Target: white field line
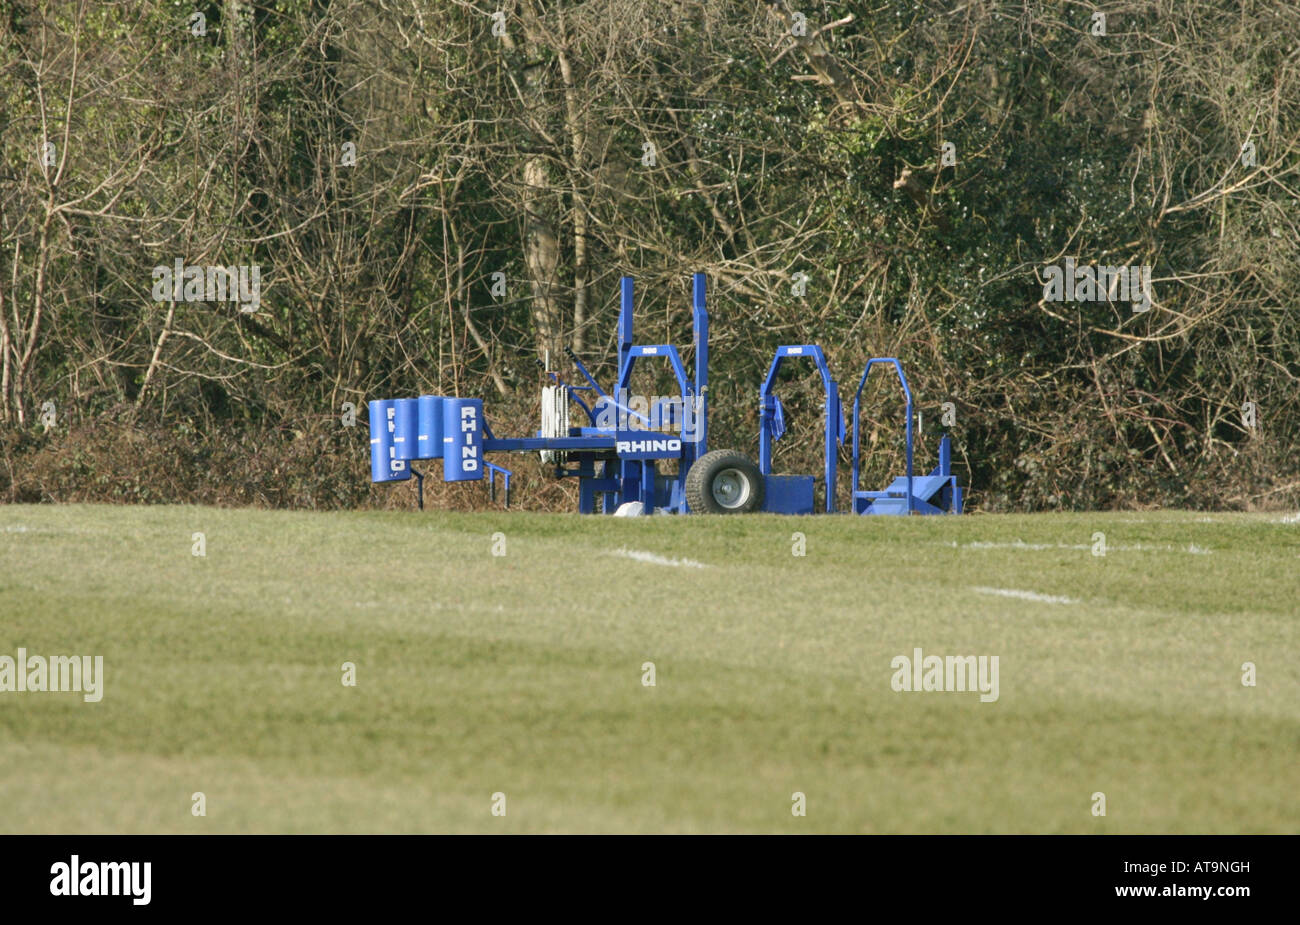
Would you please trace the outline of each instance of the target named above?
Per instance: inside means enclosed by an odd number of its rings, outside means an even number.
[[[1300,523],[1300,512],[1299,512],[1288,515],[1286,515],[1278,519],[1277,522],[1282,523]]]
[[[621,548],[607,554],[610,555],[650,564],[665,566],[694,568],[701,569],[710,567],[705,564],[689,559],[666,558],[649,552]]]
[[[4,525],[3,532],[10,534],[68,535],[82,535],[89,534],[93,531],[76,529],[61,529],[42,526],[31,526],[19,524]]]
[[[1004,589],[984,587],[975,587],[971,589],[978,593],[1026,600],[1038,602],[1058,604],[1071,604],[1078,603],[1078,600],[1066,597],[1042,594],[1037,592],[1014,589]]]
[[[951,548],[994,549],[1013,549],[1029,551],[1037,551],[1054,549],[1088,551],[1094,548],[1088,544],[1065,544],[1025,543],[1021,541],[1009,542],[974,541],[962,544],[953,541],[947,544]],[[1107,544],[1106,551],[1161,551],[1184,552],[1191,554],[1207,555],[1212,554],[1211,550],[1191,544],[1184,548],[1168,545],[1126,544]]]

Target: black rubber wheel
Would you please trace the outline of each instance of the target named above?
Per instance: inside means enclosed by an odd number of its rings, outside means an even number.
[[[710,452],[699,458],[688,471],[685,483],[686,500],[690,510],[696,513],[736,514],[760,510],[764,495],[764,481],[756,464],[743,454],[731,449],[722,449]]]

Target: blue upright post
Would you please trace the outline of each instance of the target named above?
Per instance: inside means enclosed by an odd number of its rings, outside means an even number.
[[[633,343],[634,282],[632,276],[623,276],[621,280],[621,300],[618,327],[618,348],[619,378],[621,379],[623,371],[628,360]]]
[[[682,455],[678,468],[677,483],[680,502],[679,513],[685,513],[687,509],[685,498],[685,480],[689,470],[699,458],[708,452],[707,440],[709,333],[709,318],[707,308],[707,276],[703,273],[696,273],[693,277],[694,386],[693,395],[682,397],[692,403],[692,407],[684,410],[684,421],[689,421],[691,426],[690,432],[682,428]]]
[[[907,510],[909,515],[914,511],[913,477],[913,406],[911,394],[904,381],[904,387],[906,394],[906,466],[907,488]],[[900,379],[904,377],[900,366],[897,366]]]
[[[647,459],[641,461],[641,482],[640,491],[644,514],[653,514],[655,507],[655,467],[652,460]]]
[[[595,501],[594,478],[595,472],[594,463],[588,456],[583,456],[579,462],[579,514],[592,514],[595,510]]]
[[[707,419],[709,340],[709,319],[706,300],[707,276],[703,273],[696,273],[694,277],[694,308],[695,362],[696,428],[692,460],[707,453]]]
[[[839,442],[839,426],[840,420],[838,390],[837,384],[832,380],[826,383],[826,395],[824,409],[824,465],[825,509],[826,513],[835,513],[835,495],[837,475],[837,449]]]
[[[941,439],[939,447],[939,461],[938,474],[950,480],[951,492],[951,501],[948,513],[955,514],[962,514],[962,490],[955,477],[953,477],[951,463],[951,443],[950,436],[945,433]]]
[[[619,364],[618,383],[615,393],[615,401],[624,406],[627,400],[623,383],[628,371],[633,343],[634,282],[631,276],[621,277],[620,308],[618,328],[618,360]],[[620,488],[619,499],[620,504],[629,500],[631,493],[635,491],[634,474],[632,464],[628,459],[618,459]],[[623,411],[619,409],[617,419],[622,420]]]

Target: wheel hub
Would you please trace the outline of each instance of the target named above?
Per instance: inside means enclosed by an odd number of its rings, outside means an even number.
[[[721,506],[727,509],[734,509],[740,507],[748,500],[750,493],[750,487],[748,479],[737,469],[730,468],[720,471],[713,480],[712,491],[714,500]]]

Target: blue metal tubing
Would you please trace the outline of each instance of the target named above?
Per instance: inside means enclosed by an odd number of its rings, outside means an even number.
[[[620,372],[617,389],[625,394],[628,388],[633,367],[636,359],[642,357],[667,357],[678,383],[681,397],[684,399],[693,392],[687,379],[684,366],[674,345],[636,345],[630,347],[625,365]]]
[[[707,389],[708,339],[708,317],[706,303],[707,275],[698,272],[693,278],[693,322],[695,338],[695,372],[694,389],[689,381],[679,353],[674,345],[635,345],[632,341],[633,282],[631,277],[622,277],[622,302],[619,325],[619,370],[615,394],[625,394],[629,386],[635,359],[642,357],[667,357],[679,386],[680,396],[684,401],[690,396],[699,396],[702,403]],[[615,405],[649,423],[648,419],[615,402]],[[579,363],[580,369],[595,386],[595,383]],[[701,406],[701,417],[705,417],[705,408]]]
[[[503,477],[505,500],[505,508],[509,508],[512,472],[505,468],[485,460],[484,464],[489,474],[490,500],[495,501],[496,474],[501,473]]]
[[[624,365],[620,371],[616,393],[621,397],[626,396],[633,368],[639,357],[668,358],[678,382],[681,402],[693,401],[693,392],[686,378],[685,369],[674,345],[626,345]],[[622,500],[642,500],[646,513],[652,512],[654,504],[654,465],[648,460],[638,463],[623,459],[620,463],[620,476],[623,487]],[[686,474],[696,458],[694,445],[682,429],[683,455],[678,467],[677,482],[683,489]],[[648,427],[652,421],[638,413],[623,409],[645,421]],[[684,500],[680,512],[685,513]]]
[[[621,397],[626,394],[635,360],[643,356],[668,356],[679,385],[681,401],[696,401],[695,430],[690,441],[684,439],[676,480],[678,493],[684,500],[684,483],[687,472],[696,460],[707,451],[707,429],[708,347],[709,325],[706,297],[707,291],[707,275],[697,272],[693,277],[693,318],[695,357],[695,374],[693,386],[688,380],[678,352],[673,345],[638,346],[634,342],[633,321],[634,293],[632,277],[621,278],[621,299],[618,330],[619,369],[615,394]],[[619,479],[623,485],[622,500],[632,500],[637,492],[646,493],[640,482],[648,477],[632,461],[622,461],[619,465]],[[616,406],[649,424],[648,419],[616,402]],[[682,513],[687,510],[683,499],[678,508]]]
[[[651,422],[650,418],[637,412],[625,405],[619,402],[613,397],[605,394],[604,399],[616,408],[626,413],[631,418],[636,418],[643,422],[649,430]],[[626,394],[626,390],[621,388],[616,390],[616,394]],[[592,423],[594,427],[600,427],[597,421],[593,416]],[[616,429],[626,429],[620,426],[616,426]]]
[[[618,328],[618,358],[620,372],[625,365],[627,360],[627,354],[633,343],[633,327],[634,285],[632,276],[623,276],[621,280],[621,298]]]
[[[589,372],[585,366],[572,350],[568,352],[569,357],[579,371],[590,384],[590,388],[595,390],[601,397],[608,397],[606,394]]]
[[[853,408],[853,443],[852,492],[855,497],[859,486],[860,423],[859,419],[860,397],[874,364],[889,364],[893,366],[901,384],[906,400],[906,453],[907,507],[909,515],[914,509],[913,482],[913,398],[900,363],[896,358],[872,358],[867,363],[856,391]]]
[[[587,415],[590,422],[593,426],[596,424],[596,418],[591,408],[578,396],[573,394],[575,387],[569,387],[568,392],[569,398],[579,405]]]
[[[579,404],[587,415],[590,422],[593,426],[597,423],[596,418],[593,412],[580,397],[573,394],[576,389],[586,387],[576,387],[570,386],[568,389],[569,398]],[[557,385],[565,385],[554,372],[547,370],[546,373]]]
[[[764,477],[771,474],[772,436],[771,429],[772,419],[767,400],[772,395],[778,371],[786,359],[813,359],[821,376],[825,390],[824,413],[824,483],[826,487],[825,509],[827,513],[834,513],[837,462],[839,398],[837,385],[831,376],[824,354],[819,345],[785,345],[778,347],[767,376],[760,390],[760,425],[759,468]]]
[[[615,389],[614,394],[621,397],[628,394],[628,387],[632,381],[632,367],[636,365],[637,357],[648,356],[657,358],[664,356],[668,357],[668,364],[672,366],[672,374],[676,376],[681,400],[685,401],[694,397],[686,378],[686,369],[676,348],[669,344],[637,344],[629,347],[627,363],[619,374],[619,384]],[[606,395],[606,400],[622,411],[645,422],[646,427],[650,427],[650,418],[639,412],[633,410]],[[620,425],[619,430],[624,430]]]
[[[535,437],[531,438],[514,438],[484,439],[483,446],[485,452],[527,452],[551,449],[569,451],[594,450],[604,450],[615,451],[615,436],[612,432],[605,436],[550,438]]]
[[[634,359],[639,356],[669,355],[681,389],[681,397],[685,400],[687,393],[685,372],[675,347],[668,345],[635,346],[633,340],[634,283],[632,277],[624,275],[621,279],[621,299],[618,332],[619,371],[615,392],[619,396],[626,395]],[[628,408],[613,398],[602,393],[604,397],[619,409],[649,425],[650,419]],[[595,385],[594,380],[582,369],[583,374]],[[593,416],[592,423],[597,424]]]
[[[707,452],[707,407],[709,340],[709,319],[706,300],[707,276],[703,273],[695,273],[693,279],[693,320],[695,347],[695,393],[698,403],[696,418],[696,439],[688,450],[684,446],[683,472],[699,457]]]

